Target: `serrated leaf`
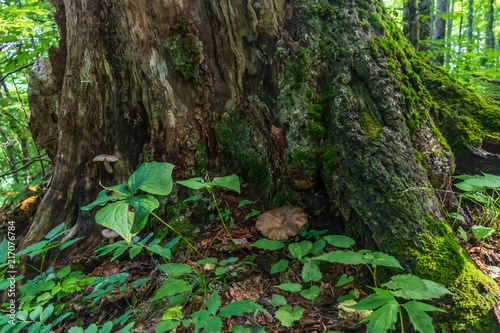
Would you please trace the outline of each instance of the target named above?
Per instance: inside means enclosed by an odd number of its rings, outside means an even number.
[[[294,283],[285,283],[275,286],[275,287],[286,291],[293,292],[297,292],[302,290],[302,286],[300,284]]]
[[[287,304],[286,298],[282,296],[277,294],[273,294],[271,301],[270,300],[271,305],[276,306],[288,305]]]
[[[315,282],[319,281],[322,277],[322,273],[321,273],[319,268],[316,264],[311,261],[307,261],[304,265],[301,272],[302,276],[303,282],[311,282],[311,281]]]
[[[263,238],[265,239],[261,239],[256,242],[252,244],[252,246],[265,250],[271,250],[271,251],[280,249],[284,247],[284,242],[276,240],[271,240],[267,239]]]
[[[319,295],[320,291],[319,287],[315,285],[314,284],[311,288],[301,291],[300,295],[305,298],[311,300],[312,300]]]
[[[206,307],[207,305],[207,310],[208,310],[210,314],[215,315],[221,305],[221,299],[217,292],[213,292],[210,296],[210,297],[205,303]]]
[[[406,309],[410,319],[416,331],[420,331],[422,333],[433,333],[435,332],[434,328],[432,324],[432,318],[424,312],[427,311],[433,311],[446,312],[446,311],[430,305],[413,300],[401,305]]]
[[[173,184],[173,181],[171,176],[174,166],[171,164],[162,162],[143,163],[129,178],[128,183],[131,193],[134,194],[140,189],[151,194],[162,195],[167,195],[171,193]]]
[[[267,311],[259,305],[255,304],[253,300],[241,300],[229,304],[225,306],[220,310],[219,315],[221,317],[231,318],[233,316],[240,316],[246,313],[253,313],[256,309],[264,313],[267,313]]]
[[[352,276],[348,276],[347,274],[343,274],[336,285],[336,287],[340,287],[348,283],[349,283],[354,280],[354,277]]]
[[[170,276],[175,278],[188,274],[192,273],[192,267],[187,264],[181,263],[170,263],[168,264],[163,264],[158,266],[159,269]]]
[[[204,332],[210,332],[217,333],[222,332],[222,329],[223,325],[220,317],[216,316],[217,317],[210,317],[206,322]]]
[[[301,259],[306,255],[308,254],[312,247],[312,242],[308,241],[303,241],[299,243],[293,243],[288,246],[288,248],[291,254],[294,258]]]
[[[372,288],[377,292],[362,299],[361,300],[357,304],[346,306],[355,310],[372,310],[377,308],[390,302],[395,302],[397,303],[394,297],[390,291],[385,290],[377,288]]]
[[[284,259],[282,259],[271,267],[270,274],[273,274],[278,273],[284,270],[288,267],[289,263],[289,261]]]
[[[444,285],[428,280],[422,279],[417,276],[409,274],[410,275],[396,275],[392,277],[390,281],[383,285],[392,290],[394,295],[398,297],[402,297],[411,300],[423,300],[427,299],[438,298],[446,294],[452,294]]]
[[[375,333],[386,332],[390,329],[395,329],[394,325],[397,321],[397,317],[399,304],[394,301],[383,306],[372,313],[363,320],[363,322],[370,321],[367,325],[367,329],[366,333]]]
[[[154,301],[155,300],[166,296],[170,296],[178,294],[187,291],[191,291],[192,287],[189,283],[183,280],[176,279],[172,278],[172,279],[167,280],[160,288],[152,300]]]
[[[275,316],[281,322],[283,326],[287,327],[291,327],[293,324],[293,322],[301,319],[303,315],[303,309],[298,306],[294,306],[293,308],[289,305],[287,305],[282,307],[276,311]]]
[[[350,237],[342,235],[330,235],[322,237],[331,245],[337,247],[344,248],[348,248],[352,247],[355,243],[354,239]]]

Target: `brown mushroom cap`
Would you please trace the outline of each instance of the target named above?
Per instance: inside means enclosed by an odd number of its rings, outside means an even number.
[[[283,240],[296,235],[302,227],[307,221],[308,216],[304,213],[302,208],[289,206],[285,206],[271,210],[259,216],[256,223],[256,228],[266,237],[273,240]]]
[[[93,160],[94,161],[102,161],[115,162],[119,160],[116,156],[105,154],[99,154],[101,155],[97,155]]]

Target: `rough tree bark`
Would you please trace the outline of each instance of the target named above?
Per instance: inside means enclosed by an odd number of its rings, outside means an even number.
[[[427,42],[424,42],[424,40],[430,40],[431,38],[433,17],[434,15],[434,0],[424,0],[419,2],[419,8],[420,14],[419,16],[423,15],[426,18],[422,20],[419,19],[419,32],[420,46],[420,50],[426,51],[430,49],[431,43]]]
[[[410,0],[404,3],[404,16],[403,20],[407,23],[404,27],[404,32],[405,36],[418,52],[419,49],[420,33],[419,3],[419,0]]]
[[[436,14],[434,34],[434,40],[438,41],[442,41],[444,47],[444,42],[446,31],[446,21],[443,16],[443,15],[448,13],[449,8],[450,0],[438,0],[436,4]],[[440,53],[436,58],[436,62],[441,65],[444,63],[444,55]]]
[[[489,0],[488,3],[488,8],[486,12],[485,18],[487,22],[486,26],[485,35],[485,45],[487,49],[493,50],[495,47],[495,40],[493,28],[494,26],[494,6],[495,2],[493,0]]]
[[[25,243],[35,242],[61,221],[87,239],[86,246],[97,239],[98,230],[92,214],[79,209],[92,201],[99,189],[98,183],[115,184],[124,180],[147,157],[176,164],[175,178],[198,174],[208,169],[213,173],[235,173],[256,186],[269,206],[286,204],[301,205],[310,213],[313,225],[323,221],[363,240],[366,246],[389,252],[401,260],[409,271],[447,285],[455,294],[449,313],[437,320],[439,332],[495,330],[491,308],[500,292],[495,282],[481,273],[458,243],[443,214],[444,208],[438,191],[449,189],[455,161],[466,161],[481,146],[482,138],[500,131],[500,105],[480,98],[419,56],[388,16],[380,2],[360,0],[329,1],[287,0],[242,1],[218,0],[97,0],[91,1],[51,0],[57,9],[56,18],[61,37],[60,49],[51,51],[50,61],[40,60],[31,73],[30,100],[34,137],[53,159],[55,170],[50,188],[40,206]],[[103,152],[120,157],[113,174],[102,173],[92,157]]]

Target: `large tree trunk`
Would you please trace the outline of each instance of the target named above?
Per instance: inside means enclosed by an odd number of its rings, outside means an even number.
[[[483,275],[460,247],[443,216],[443,207],[436,190],[448,190],[455,159],[468,160],[471,147],[480,147],[482,136],[500,131],[498,104],[481,99],[418,56],[378,2],[351,0],[340,2],[297,0],[237,1],[223,0],[96,0],[92,1],[54,0],[61,37],[60,50],[51,52],[50,62],[41,60],[32,72],[30,95],[33,128],[58,128],[54,131],[38,131],[35,139],[53,154],[54,172],[51,187],[41,203],[25,244],[41,239],[47,230],[64,221],[92,244],[98,231],[91,213],[79,209],[92,201],[99,189],[98,183],[115,184],[127,178],[145,156],[175,164],[177,178],[203,171],[236,173],[257,186],[269,205],[291,204],[304,206],[312,216],[312,223],[326,221],[359,236],[367,246],[392,253],[416,274],[446,284],[455,294],[455,303],[436,331],[484,331],[492,327],[490,293],[500,293],[494,281]],[[121,158],[109,175],[91,159],[104,152]]]

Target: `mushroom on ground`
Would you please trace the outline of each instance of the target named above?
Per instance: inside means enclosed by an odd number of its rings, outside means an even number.
[[[308,216],[304,213],[302,208],[289,206],[285,206],[271,210],[259,216],[256,223],[256,228],[266,237],[273,240],[283,240],[296,235],[302,227],[307,221]]]
[[[109,238],[110,240],[110,244],[113,244],[114,240],[114,238],[118,237],[119,235],[116,231],[109,229],[104,229],[103,231],[102,229],[102,234],[105,238]]]
[[[109,173],[113,173],[113,170],[110,164],[108,163],[113,162],[115,162],[119,160],[116,156],[105,154],[100,154],[93,159],[93,161],[103,161],[106,169]]]

